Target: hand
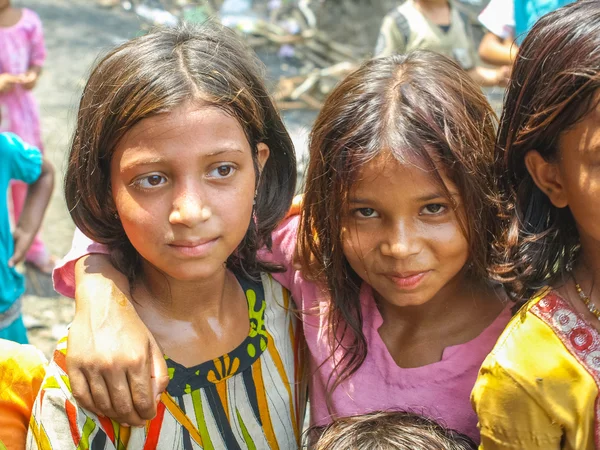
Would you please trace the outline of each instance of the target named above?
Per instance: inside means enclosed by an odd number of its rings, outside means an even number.
[[[35,232],[28,232],[18,227],[13,231],[14,251],[12,256],[8,262],[9,267],[14,267],[24,259],[29,248],[35,236]]]
[[[25,89],[29,90],[33,89],[36,85],[38,78],[38,72],[31,70],[23,74],[18,77],[18,83]]]
[[[15,84],[19,83],[19,77],[11,74],[6,73],[2,73],[0,76],[0,93],[5,93],[9,92],[13,89]]]
[[[68,339],[67,368],[74,397],[81,406],[100,415],[106,416],[126,426],[142,426],[156,415],[156,409],[161,393],[166,389],[169,379],[163,353],[127,298],[112,281],[100,275],[88,273],[76,286],[77,307],[75,317],[70,329]]]
[[[510,66],[503,66],[497,69],[497,85],[502,87],[507,86],[508,82],[510,79],[512,71],[512,67]]]

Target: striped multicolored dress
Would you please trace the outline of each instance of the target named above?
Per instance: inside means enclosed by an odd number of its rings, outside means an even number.
[[[246,339],[232,352],[194,367],[187,368],[166,357],[171,380],[158,406],[158,415],[143,428],[129,428],[78,407],[71,393],[65,364],[66,338],[60,341],[33,409],[27,441],[27,448],[45,450],[92,449],[96,450],[147,449],[191,450],[202,449],[298,449],[306,399],[306,383],[302,373],[304,365],[304,340],[293,311],[294,306],[288,292],[269,275],[263,274],[262,283],[239,280],[246,294],[250,321],[250,331]]]

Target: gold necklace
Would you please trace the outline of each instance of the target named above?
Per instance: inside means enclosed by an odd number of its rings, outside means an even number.
[[[599,321],[600,319],[600,311],[587,295],[585,294],[575,278],[574,274],[571,272],[577,293],[588,309]]]

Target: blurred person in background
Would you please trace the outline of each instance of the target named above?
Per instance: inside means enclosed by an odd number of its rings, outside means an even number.
[[[479,21],[487,31],[482,40],[479,47],[479,55],[484,62],[496,65],[512,65],[516,56],[520,44],[535,22],[542,16],[574,0],[491,0],[479,16]]]
[[[505,85],[510,72],[509,67],[505,66],[489,69],[477,65],[477,56],[474,44],[474,40],[466,17],[460,13],[451,0],[408,0],[384,17],[375,51],[375,56],[380,57],[396,54],[403,54],[418,49],[434,51],[455,60],[479,84],[483,86]]]
[[[2,116],[0,132],[11,132],[16,134],[26,143],[43,151],[38,107],[31,91],[38,81],[46,56],[46,52],[41,21],[36,13],[26,8],[14,8],[9,0],[0,0],[0,112]],[[26,262],[43,273],[51,274],[56,258],[51,255],[39,236],[36,236],[26,255]],[[15,180],[11,185],[14,218],[17,223],[22,212],[27,194],[27,184]]]
[[[26,344],[28,340],[22,318],[20,297],[25,292],[25,281],[23,275],[16,270],[15,266],[24,259],[26,253],[39,229],[53,189],[54,170],[48,161],[44,160],[39,150],[26,144],[17,136],[11,133],[0,133],[0,338]],[[27,194],[19,220],[11,233],[6,194],[11,180],[19,180],[30,185]],[[0,114],[0,125],[2,119]]]

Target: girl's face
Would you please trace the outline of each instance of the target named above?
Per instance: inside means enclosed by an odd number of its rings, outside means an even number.
[[[421,164],[405,164],[398,162],[392,155],[384,154],[366,165],[362,170],[358,181],[350,192],[348,215],[343,232],[343,242],[344,254],[354,271],[372,287],[386,301],[397,306],[414,306],[426,303],[455,280],[460,282],[458,275],[467,261],[469,254],[468,242],[463,233],[457,215],[463,213],[461,200],[457,188],[446,176],[442,178],[459,207],[456,213],[435,180]]]
[[[172,112],[145,119],[128,131],[115,150],[111,163],[111,182],[114,201],[118,214],[129,240],[146,262],[173,279],[189,281],[207,279],[219,271],[244,237],[251,220],[256,181],[251,148],[244,132],[238,121],[218,108],[207,106],[187,105],[178,108]],[[265,144],[258,144],[258,166],[263,166],[270,153]]]

